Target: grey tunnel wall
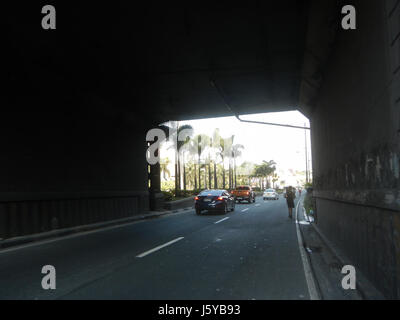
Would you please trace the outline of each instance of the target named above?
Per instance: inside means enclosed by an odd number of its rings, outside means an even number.
[[[59,25],[54,32],[40,28],[40,6],[32,3],[17,7],[11,4],[4,19],[7,31],[4,36],[2,75],[5,79],[2,86],[0,139],[2,148],[0,159],[0,238],[7,238],[125,217],[145,211],[148,207],[147,165],[145,155],[145,133],[152,124],[147,123],[145,102],[146,82],[143,74],[146,63],[146,51],[137,49],[143,38],[143,14],[136,10],[130,11],[131,19],[123,19],[119,16],[109,15],[109,6],[82,4],[78,10],[73,6],[57,4],[57,14]],[[130,41],[121,30],[128,30],[134,46],[122,45]]]
[[[314,196],[316,200],[319,228],[354,264],[356,269],[360,271],[388,298],[400,298],[400,191],[399,163],[400,95],[400,41],[398,36],[400,32],[400,8],[399,1],[353,1],[357,11],[357,30],[347,31],[339,30],[334,48],[324,71],[324,80],[311,115],[311,127],[312,131]]]
[[[126,121],[123,114],[105,112],[83,107],[80,112],[10,112],[2,114],[3,125],[1,126],[2,154],[0,158],[0,238],[4,239],[13,237],[126,217],[145,211],[148,207],[147,166],[145,155],[145,130]]]

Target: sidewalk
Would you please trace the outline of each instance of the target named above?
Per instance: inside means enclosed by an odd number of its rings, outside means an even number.
[[[304,242],[304,246],[307,252],[322,300],[379,300],[384,299],[383,295],[372,286],[363,276],[358,270],[356,273],[356,290],[347,290],[343,289],[341,283],[344,276],[341,272],[344,265],[349,265],[353,264],[340,255],[334,247],[319,231],[312,218],[305,213],[305,210],[301,202],[301,210],[299,210],[299,216],[305,217],[301,224],[299,218],[299,223]]]

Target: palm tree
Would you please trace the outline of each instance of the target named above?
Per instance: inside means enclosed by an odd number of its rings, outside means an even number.
[[[205,167],[207,171],[208,169],[208,188],[211,189],[212,189],[211,169],[211,152],[210,148],[207,148],[207,152],[205,160]],[[204,184],[207,185],[207,183]]]
[[[191,141],[191,147],[189,147],[189,150],[196,153],[197,157],[198,165],[198,186],[200,190],[201,188],[201,157],[206,148],[209,146],[210,142],[210,137],[204,134],[197,134]],[[205,188],[207,188],[206,184],[206,180],[205,183]]]
[[[226,174],[225,169],[225,159],[227,158],[229,159],[231,155],[231,148],[234,136],[230,137],[232,138],[222,139],[220,139],[219,148],[219,152],[217,153],[221,158],[222,167],[223,171],[222,180],[223,189],[225,189],[226,182],[225,175]]]
[[[187,186],[189,190],[197,189],[198,188],[194,185],[197,184],[196,173],[196,164],[191,161],[188,161],[187,163],[186,170]]]
[[[151,185],[153,190],[154,190],[153,186],[158,184],[160,189],[161,187],[161,171],[163,171],[163,175],[165,180],[166,180],[166,173],[170,178],[170,172],[168,168],[168,165],[171,161],[167,158],[164,159],[159,162],[158,166],[159,167],[154,169],[158,171],[158,181],[155,181],[154,184],[152,182]],[[157,127],[162,130],[165,134],[166,139],[170,138],[171,129],[172,128],[165,124],[161,124]],[[158,156],[161,160],[160,148],[158,148],[157,152]],[[166,141],[161,141],[162,144]],[[154,188],[158,190],[158,187]],[[163,163],[164,160],[164,165]]]
[[[187,145],[190,140],[190,137],[193,133],[193,127],[190,125],[184,125],[180,126],[178,121],[171,122],[172,126],[170,128],[173,133],[172,142],[172,146],[175,151],[175,195],[176,197],[181,189],[181,176],[180,167],[181,169],[180,153],[183,146]],[[184,189],[186,189],[186,185],[185,168],[184,171]],[[183,163],[184,165],[184,158]]]
[[[223,139],[221,139],[220,142],[219,150],[218,154],[221,158],[222,174],[222,188],[225,189],[225,140]]]
[[[232,189],[233,187],[233,177],[232,166],[233,150],[232,146],[233,146],[234,135],[232,135],[228,140],[227,157],[228,155],[228,167],[229,185],[229,189]]]
[[[236,144],[232,146],[232,156],[234,164],[233,171],[234,169],[234,187],[237,187],[237,181],[236,162],[236,158],[241,156],[242,154],[241,149],[244,149],[244,146],[240,144]]]
[[[273,160],[269,160],[271,161],[263,161],[267,166],[267,173],[266,178],[268,182],[269,186],[267,187],[271,187],[269,179],[270,179],[272,174],[276,171],[276,166],[275,168],[276,162]]]
[[[254,176],[259,177],[257,178],[261,179],[261,183],[260,183],[262,190],[264,187],[264,179],[266,179],[267,180],[267,184],[268,186],[268,177],[270,177],[276,169],[275,164],[276,164],[275,161],[272,160],[268,161],[263,160],[262,164],[258,165],[256,165],[254,172]]]
[[[221,148],[221,140],[222,138],[220,134],[220,129],[216,128],[213,133],[211,144],[211,147],[213,151],[214,157],[213,161],[214,167],[214,188],[218,190],[218,177],[217,162],[217,158],[221,156],[220,154]]]
[[[197,156],[198,152],[198,149],[196,141],[197,138],[195,137],[189,144],[189,155],[190,155],[192,159]],[[195,162],[193,163],[194,169],[193,174],[194,188],[195,190],[199,189],[197,187],[197,167]]]
[[[259,183],[260,188],[263,189],[264,189],[264,187],[262,177],[264,176],[265,172],[265,168],[261,165],[256,165],[253,172],[252,176],[257,178]]]
[[[184,125],[178,128],[178,139],[177,144],[178,158],[179,178],[180,180],[180,155],[182,156],[183,176],[183,188],[185,192],[186,190],[186,176],[185,155],[185,151],[189,151],[187,149],[190,139],[193,134],[193,127],[190,125]]]
[[[255,165],[252,163],[245,161],[239,166],[238,170],[239,174],[239,178],[241,179],[241,184],[246,184],[251,185],[251,182],[252,174],[254,171]]]
[[[272,176],[273,188],[275,188],[275,184],[279,179],[279,177],[277,173],[276,175],[275,171]]]
[[[160,163],[160,167],[164,180],[167,180],[167,177],[166,177],[168,174],[168,179],[171,175],[170,172],[168,168],[169,163],[170,165],[170,160],[167,156],[166,158],[161,159]]]

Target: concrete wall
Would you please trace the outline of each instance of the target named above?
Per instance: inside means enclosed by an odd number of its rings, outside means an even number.
[[[137,10],[132,10],[130,20],[109,14],[109,6],[83,4],[80,8],[61,4],[57,5],[57,30],[51,31],[41,29],[41,6],[34,3],[5,9],[9,13],[4,20],[7,31],[3,39],[5,49],[2,61],[2,75],[5,79],[2,87],[0,121],[0,140],[1,144],[0,167],[0,238],[7,238],[54,229],[125,217],[145,211],[148,207],[147,165],[145,157],[145,133],[150,126],[145,105],[146,81],[142,74],[146,64],[146,50],[138,50],[137,46],[122,46],[129,41],[125,36],[122,43],[118,36],[124,30],[128,30],[135,42],[143,39],[142,20],[134,18],[144,15]],[[117,8],[118,4],[113,8],[119,12],[125,12]]]
[[[148,207],[147,166],[145,155],[145,129],[131,124],[119,113],[108,113],[88,107],[91,101],[86,101],[87,105],[83,106],[81,101],[76,101],[82,105],[82,112],[34,112],[2,113],[2,125],[0,129],[0,137],[2,148],[0,161],[0,238],[7,238],[67,227],[126,217],[144,212]]]
[[[400,97],[398,63],[400,57],[398,36],[399,32],[400,10],[399,1],[353,1],[357,11],[357,30],[348,31],[338,30],[335,46],[326,66],[322,84],[311,119],[313,154],[314,194],[317,206],[318,225],[328,238],[341,248],[358,270],[365,274],[384,295],[390,298],[400,298],[400,217],[399,136],[400,122],[398,98]],[[392,20],[398,23],[393,25]]]

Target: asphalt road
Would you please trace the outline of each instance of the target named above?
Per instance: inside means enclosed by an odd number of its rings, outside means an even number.
[[[288,219],[285,199],[264,201],[258,197],[256,203],[237,204],[235,211],[227,214],[205,214],[198,216],[191,210],[158,218],[67,237],[0,251],[0,299],[212,299],[310,299],[300,253],[294,220]],[[53,265],[56,270],[56,290],[43,290],[41,284],[43,276],[41,272],[43,265]]]

